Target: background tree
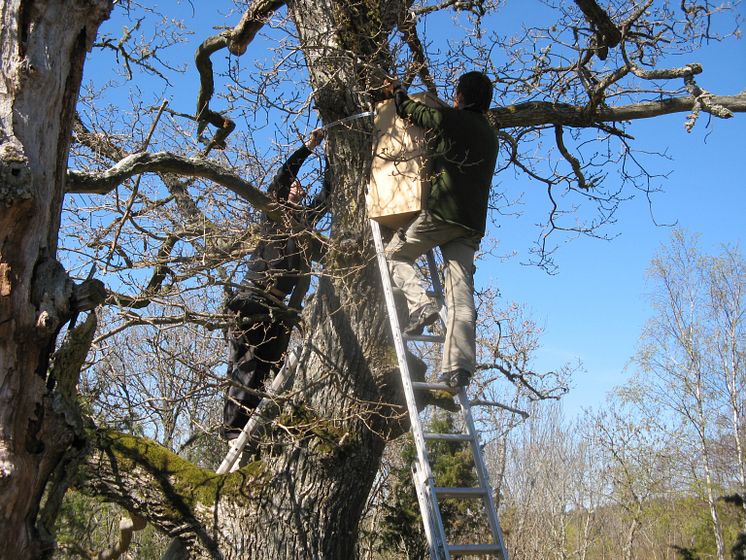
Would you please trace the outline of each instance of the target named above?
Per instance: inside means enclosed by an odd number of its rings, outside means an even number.
[[[635,363],[641,370],[626,394],[658,421],[658,429],[676,439],[680,453],[678,458],[689,470],[691,488],[701,488],[709,508],[717,557],[723,559],[726,555],[718,496],[724,492],[742,492],[740,474],[741,456],[738,450],[743,431],[742,405],[743,393],[735,398],[731,391],[743,381],[743,370],[735,356],[743,354],[743,261],[736,250],[726,248],[722,255],[712,257],[701,253],[694,239],[677,229],[670,247],[665,247],[651,265],[650,274],[654,283],[653,302],[655,314],[646,327]],[[722,446],[726,439],[733,443]],[[730,457],[722,461],[724,453]]]
[[[601,461],[605,468],[602,476],[605,504],[619,507],[622,525],[612,545],[613,549],[622,551],[621,557],[627,560],[646,557],[640,536],[648,524],[655,521],[660,501],[667,502],[672,496],[671,482],[677,479],[671,458],[673,454],[667,443],[667,436],[654,429],[654,422],[644,418],[638,418],[629,410],[619,409],[612,406],[609,410],[598,413],[590,427],[592,431],[588,434],[594,441],[601,454]]]
[[[597,510],[601,504],[603,479],[599,461],[593,455],[593,448],[580,435],[579,426],[564,422],[559,405],[554,404],[548,408],[534,407],[530,418],[512,433],[506,455],[508,461],[503,501],[506,511],[503,521],[505,525],[511,558],[530,559],[542,557],[553,558],[585,558],[597,537],[599,518]]]
[[[500,82],[492,122],[503,141],[502,161],[546,189],[549,210],[537,234],[536,262],[551,268],[553,248],[564,232],[601,236],[630,190],[651,193],[650,174],[637,158],[627,122],[673,112],[689,112],[692,127],[701,111],[723,118],[746,109],[744,96],[715,96],[701,89],[695,79],[704,69],[695,63],[669,67],[665,56],[717,38],[712,22],[728,9],[695,2],[674,7],[665,2],[616,0],[601,8],[593,2],[561,3],[550,26],[529,29],[514,39],[489,33],[491,18],[500,17],[502,3],[485,1],[431,3],[256,0],[246,7],[237,25],[205,39],[194,57],[201,81],[194,115],[144,101],[141,88],[101,109],[102,83],[80,88],[83,59],[112,3],[92,0],[71,2],[3,2],[0,113],[0,403],[0,539],[10,557],[41,558],[51,554],[53,522],[74,472],[80,489],[116,502],[179,541],[182,552],[196,557],[315,558],[348,558],[355,552],[358,523],[386,443],[406,430],[386,324],[381,295],[365,215],[364,194],[371,154],[370,119],[331,129],[325,145],[334,185],[326,253],[301,319],[304,350],[293,386],[279,402],[275,445],[260,449],[260,461],[230,476],[217,476],[141,435],[157,436],[176,449],[192,432],[211,433],[210,419],[174,402],[175,388],[166,375],[141,384],[156,405],[145,415],[127,385],[138,372],[122,349],[109,345],[120,332],[134,352],[136,343],[149,350],[148,363],[189,374],[194,388],[216,373],[215,355],[187,363],[172,344],[190,332],[217,345],[228,318],[219,312],[223,292],[240,278],[242,258],[252,250],[258,210],[280,220],[281,214],[258,188],[274,159],[300,136],[314,106],[323,124],[366,110],[379,99],[382,77],[390,73],[442,95],[461,69],[484,68]],[[147,74],[164,79],[159,88],[167,94],[177,66],[170,58],[187,31],[150,7],[125,1],[116,7],[132,19],[119,38],[104,32],[97,45],[116,54],[126,78]],[[99,375],[117,380],[118,390],[105,396],[117,404],[118,421],[91,424],[79,408],[76,389],[86,353],[93,342],[87,386],[103,388]],[[459,33],[443,57],[429,46],[425,21],[454,15]],[[507,380],[537,387],[521,359],[507,368]],[[226,48],[230,63],[217,89],[211,56]],[[68,322],[77,324],[51,360],[60,329]],[[79,317],[103,300],[100,280],[106,284],[106,312]],[[263,124],[278,144],[276,152],[259,143]],[[510,200],[496,190],[494,206],[502,209]],[[251,57],[253,70],[246,72],[238,62]],[[67,212],[60,231],[64,193]],[[126,331],[139,328],[141,340]]]

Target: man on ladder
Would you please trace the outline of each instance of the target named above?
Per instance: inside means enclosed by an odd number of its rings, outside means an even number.
[[[437,320],[439,308],[428,297],[416,274],[414,263],[417,258],[436,246],[440,248],[446,268],[445,293],[448,315],[441,372],[438,382],[454,388],[466,387],[474,373],[476,360],[475,326],[476,318],[473,289],[474,255],[485,232],[489,192],[498,152],[497,138],[486,117],[492,98],[492,82],[482,72],[468,72],[459,78],[453,101],[453,107],[431,107],[410,99],[401,84],[393,80],[387,80],[384,86],[393,95],[398,116],[425,130],[430,155],[431,187],[426,206],[407,226],[397,231],[386,247],[393,282],[405,295],[410,313],[409,324],[402,330],[409,335],[420,335],[425,327]]]
[[[475,312],[473,288],[474,256],[485,230],[488,198],[498,150],[496,135],[484,116],[492,98],[492,84],[481,72],[470,72],[460,77],[454,97],[454,107],[431,106],[412,100],[396,81],[388,81],[383,85],[393,95],[397,114],[423,132],[427,144],[430,191],[416,218],[396,232],[384,251],[380,227],[375,215],[371,216],[371,225],[383,287],[417,455],[411,467],[432,560],[450,560],[456,556],[479,555],[509,560],[477,431],[466,389],[476,367]],[[427,442],[440,441],[468,443],[479,485],[474,487],[449,487],[438,484],[431,468]],[[449,542],[440,506],[441,499],[481,499],[491,535],[489,542]],[[458,433],[427,432],[418,415],[423,391],[444,391],[457,396],[462,419],[462,430]],[[435,384],[413,379],[407,359],[407,341],[444,343],[441,372]],[[417,275],[413,262],[422,254],[427,254],[430,281],[436,303],[431,301]],[[439,308],[444,302],[447,308],[446,337],[422,336],[423,329],[439,318]],[[407,326],[402,329],[394,293],[398,287],[407,299]],[[434,247],[440,247],[446,270],[444,299],[433,252]],[[384,181],[400,172],[398,167],[386,169],[391,153],[384,148],[381,156]],[[409,149],[407,134],[391,135],[397,148]],[[414,171],[411,177],[421,177],[420,173],[403,165],[400,171],[406,182],[406,172]],[[405,158],[413,157],[403,152]]]

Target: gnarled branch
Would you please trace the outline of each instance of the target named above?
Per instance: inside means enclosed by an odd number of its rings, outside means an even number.
[[[225,140],[235,127],[235,123],[225,115],[210,109],[209,104],[214,92],[214,84],[212,64],[210,57],[217,51],[227,47],[234,56],[241,56],[246,50],[248,45],[275,10],[286,4],[284,0],[255,0],[242,17],[238,25],[231,30],[209,37],[198,48],[195,54],[195,64],[200,76],[200,89],[197,102],[198,136],[209,123],[218,129],[215,135],[209,142],[204,152],[208,154],[212,147],[225,148]]]
[[[605,106],[598,107],[593,113],[589,114],[581,107],[569,104],[535,101],[495,108],[489,110],[489,117],[496,128],[539,126],[549,124],[580,127],[591,127],[603,122],[614,122],[646,119],[663,115],[691,111],[698,101],[693,97],[680,97],[613,107]],[[746,112],[746,93],[733,96],[714,96],[708,97],[709,104],[719,106],[734,112]],[[729,116],[715,114],[725,119]]]
[[[189,158],[166,152],[149,153],[139,152],[126,157],[107,170],[100,172],[86,172],[71,170],[67,172],[66,192],[71,193],[106,194],[132,175],[150,172],[169,173],[209,179],[227,188],[240,196],[257,208],[279,219],[280,214],[276,204],[266,195],[250,183],[212,161],[201,158]]]

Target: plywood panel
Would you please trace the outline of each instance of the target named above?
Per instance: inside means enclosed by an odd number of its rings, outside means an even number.
[[[380,103],[376,108],[376,115],[374,121],[374,150],[367,196],[367,205],[369,217],[390,228],[396,228],[404,225],[425,207],[429,190],[427,150],[423,130],[408,123],[397,115],[393,99]],[[426,93],[412,95],[411,98],[432,106],[446,106],[438,98]]]

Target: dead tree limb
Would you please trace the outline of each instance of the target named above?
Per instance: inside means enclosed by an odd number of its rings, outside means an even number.
[[[600,60],[605,60],[608,54],[608,49],[617,46],[621,40],[622,34],[606,12],[601,8],[595,0],[575,0],[575,2],[581,10],[595,32],[594,39],[592,42],[592,46]]]
[[[208,141],[204,152],[204,156],[214,147],[221,149],[225,147],[225,140],[235,128],[235,123],[224,114],[211,110],[209,105],[214,93],[214,80],[211,56],[218,51],[226,47],[234,56],[241,56],[246,50],[248,45],[274,12],[285,4],[285,0],[255,0],[242,17],[238,25],[232,29],[207,38],[198,48],[195,54],[195,64],[200,77],[200,90],[198,95],[196,112],[198,123],[197,133],[200,137],[209,123],[218,129],[212,139]]]

